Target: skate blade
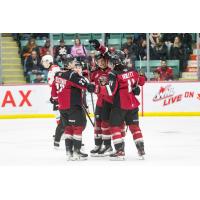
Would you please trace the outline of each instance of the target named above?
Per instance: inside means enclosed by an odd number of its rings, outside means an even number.
[[[65,159],[68,161],[72,161],[72,156],[70,156]]]
[[[71,161],[84,161],[88,159],[87,157],[73,157],[72,156]]]
[[[141,160],[145,160],[145,159],[144,155],[140,156],[139,154],[138,159]]]
[[[55,151],[56,150],[60,150],[60,147],[54,146]]]
[[[125,161],[125,157],[110,157],[110,161]]]
[[[98,154],[90,154],[91,157],[102,157],[98,155],[100,154],[96,153]]]
[[[97,157],[106,157],[110,156],[113,152],[107,152],[103,154],[98,154],[99,156]]]

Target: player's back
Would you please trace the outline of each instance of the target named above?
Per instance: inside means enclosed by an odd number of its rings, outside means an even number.
[[[72,83],[70,80],[71,78],[74,74],[74,72],[70,70],[65,72],[60,72],[56,73],[54,81],[55,81],[55,83],[58,99],[59,105],[59,109],[61,110],[65,109],[69,109],[73,106],[77,105],[78,106],[82,105],[82,92],[80,88],[74,87],[73,81]]]
[[[137,81],[138,81],[139,75],[136,71],[124,69],[123,71],[117,73],[117,77],[118,87],[116,93],[114,97],[114,104],[119,106],[123,109],[128,110],[133,109],[139,106],[139,103],[135,96],[133,92],[133,89]]]

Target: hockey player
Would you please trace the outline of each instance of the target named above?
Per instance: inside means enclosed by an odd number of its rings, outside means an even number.
[[[111,135],[109,121],[110,114],[112,106],[113,99],[114,98],[107,95],[97,94],[98,98],[96,106],[95,117],[95,148],[91,151],[91,155],[94,156],[106,156],[111,154],[112,152],[111,139]],[[91,80],[95,81],[96,86],[108,84],[108,75],[111,70],[111,68],[107,66],[109,65],[110,61],[109,61],[111,56],[115,51],[115,49],[111,48],[109,49],[105,47],[98,42],[98,40],[90,40],[89,42],[96,50],[100,52],[101,53],[96,55],[97,64],[98,68],[92,73],[92,77]],[[121,124],[121,132],[124,137],[125,135],[125,123]]]
[[[44,57],[43,55],[41,62],[44,67],[44,68],[48,69],[48,76],[47,74],[48,82],[49,86],[52,87],[52,84],[54,79],[55,73],[61,70],[59,66],[54,64],[53,63],[53,57],[50,55],[45,55]],[[50,97],[50,100],[53,105],[53,111],[55,111],[57,126],[55,131],[54,140],[54,148],[57,149],[59,148],[60,144],[61,137],[64,132],[64,128],[62,124],[62,122],[60,118],[60,114],[58,110],[58,104],[56,104]]]
[[[90,152],[92,157],[99,156],[105,156],[111,154],[113,149],[112,150],[111,141],[111,137],[109,125],[109,117],[111,109],[113,98],[105,95],[99,94],[97,94],[97,99],[95,113],[95,123],[94,132],[95,144],[95,148]],[[111,70],[108,66],[106,56],[101,53],[96,56],[96,57],[98,68],[94,71],[91,74],[91,82],[94,82],[96,86],[101,85],[105,85],[107,82],[108,78],[108,74]]]
[[[138,109],[139,103],[135,96],[133,90],[137,84],[138,85],[143,86],[145,82],[146,78],[144,74],[140,74],[132,69],[128,69],[123,62],[124,58],[124,54],[120,51],[117,51],[112,57],[112,61],[114,68],[109,74],[109,83],[105,86],[101,86],[100,90],[100,94],[112,96],[114,97],[112,110],[111,111],[109,122],[111,126],[112,137],[116,152],[110,155],[111,159],[118,160],[124,160],[125,156],[123,136],[121,132],[121,125],[125,122],[128,126],[133,136],[138,152],[139,157],[142,159],[145,153],[144,150],[144,145],[143,138],[140,127],[139,128]]]
[[[52,87],[52,96],[53,100],[58,102],[61,115],[64,122],[65,130],[65,144],[66,148],[67,160],[82,160],[87,159],[88,155],[80,151],[82,142],[82,132],[85,127],[86,123],[86,117],[84,112],[82,108],[82,90],[88,90],[89,92],[94,90],[94,85],[87,82],[83,76],[81,76],[76,72],[73,69],[77,63],[73,60],[69,60],[69,65],[71,69],[65,72],[60,72],[56,73]]]

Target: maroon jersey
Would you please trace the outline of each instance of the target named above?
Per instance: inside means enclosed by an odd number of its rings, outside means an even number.
[[[52,90],[51,95],[53,99],[58,99],[59,106],[59,110],[62,110],[69,109],[73,106],[81,106],[82,104],[82,89],[84,89],[84,91],[87,87],[87,82],[84,78],[84,77],[79,75],[75,72],[71,70],[70,70],[66,72],[59,72],[55,74],[55,77],[52,86]]]
[[[102,69],[98,68],[98,69],[91,73],[91,79],[90,77],[91,82],[94,82],[96,86],[97,85],[100,85],[100,82],[103,81],[108,83],[108,75],[111,70],[111,69],[107,67],[106,69]],[[113,101],[113,97],[106,95],[101,94],[97,94],[97,106],[102,107],[104,99],[107,102],[112,103]]]
[[[145,76],[141,76],[135,71],[131,69],[130,70],[126,69],[123,70],[119,72],[115,71],[111,71],[109,74],[109,85],[103,86],[101,86],[101,88],[100,93],[105,95],[114,96],[113,105],[114,107],[118,107],[125,110],[132,110],[138,107],[139,106],[139,102],[135,96],[133,92],[133,88],[134,88],[136,84],[143,86],[145,82],[146,78]]]

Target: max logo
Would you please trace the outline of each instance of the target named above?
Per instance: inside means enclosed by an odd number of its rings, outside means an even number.
[[[168,85],[164,87],[161,87],[158,93],[154,96],[153,101],[156,101],[154,102],[158,101],[168,98],[174,95],[175,91],[174,93],[174,88],[171,87],[171,85]]]
[[[8,104],[13,105],[11,106],[16,107],[16,103],[14,99],[11,91],[9,89],[8,92],[7,90],[3,99],[1,107],[5,107]],[[28,98],[31,92],[31,90],[28,90],[26,93],[21,90],[19,90],[18,93],[20,94],[21,100],[18,105],[20,107],[25,106],[23,105],[32,106]]]

